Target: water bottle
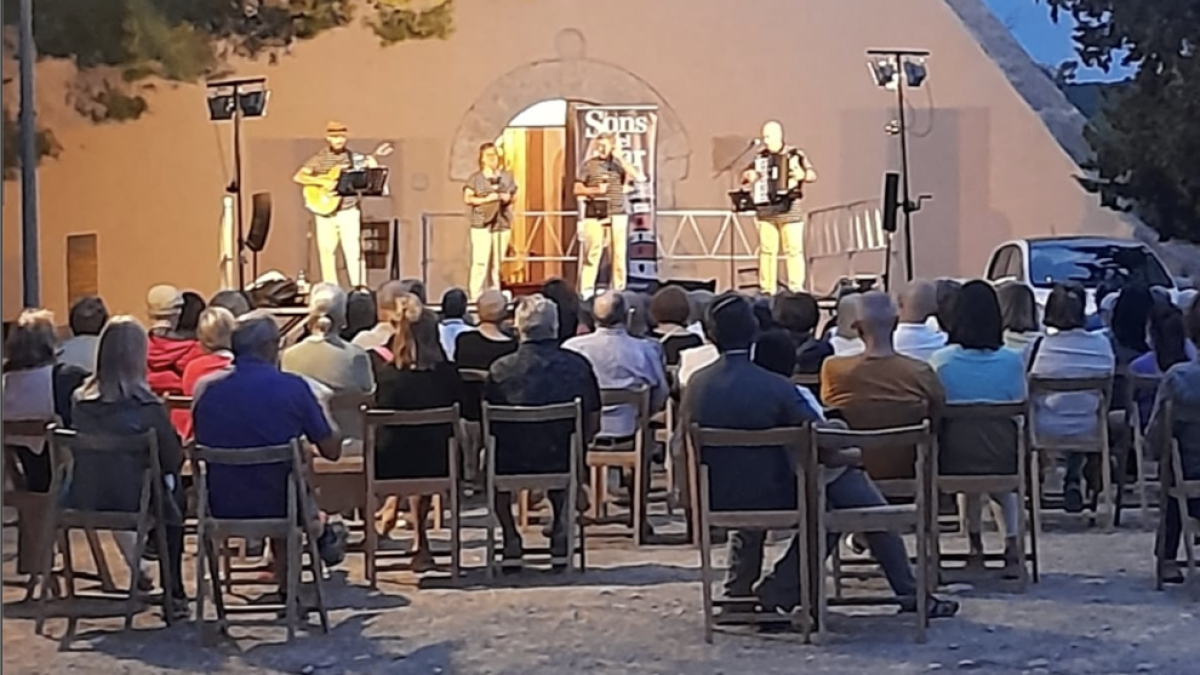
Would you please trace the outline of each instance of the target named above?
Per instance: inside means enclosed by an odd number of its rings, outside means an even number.
[[[297,286],[297,291],[300,296],[307,296],[309,292],[309,284],[307,281],[305,272],[303,269],[299,271],[296,282]]]

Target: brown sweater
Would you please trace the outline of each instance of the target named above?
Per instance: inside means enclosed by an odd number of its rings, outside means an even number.
[[[856,355],[825,359],[821,374],[821,399],[827,408],[840,410],[851,429],[876,430],[918,424],[925,419],[931,419],[936,430],[945,404],[944,390],[934,370],[925,362],[899,355],[881,358]],[[864,453],[864,467],[874,479],[911,478],[914,474],[915,452],[913,448],[898,448],[897,450]]]

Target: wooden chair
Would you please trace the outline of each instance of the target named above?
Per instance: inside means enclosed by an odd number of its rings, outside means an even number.
[[[490,371],[479,369],[459,369],[460,376],[469,389],[477,388],[482,402],[483,386],[487,380]],[[518,526],[523,529],[528,527],[530,523],[530,492],[522,489],[517,496],[518,506]],[[485,442],[481,447],[473,450],[477,454],[484,450]]]
[[[790,378],[792,383],[798,386],[803,386],[812,390],[819,391],[821,382],[819,373],[795,373]]]
[[[217,613],[219,633],[228,633],[228,613],[264,614],[284,611],[287,624],[287,640],[291,641],[299,624],[300,592],[303,558],[302,542],[307,538],[308,568],[313,580],[322,631],[328,633],[328,617],[323,599],[321,564],[316,539],[306,533],[308,524],[314,521],[307,482],[308,461],[299,440],[295,439],[287,445],[244,449],[213,449],[198,444],[194,449],[192,459],[197,489],[198,550],[196,561],[198,634],[203,642],[207,637],[204,629],[207,594],[211,589]],[[232,537],[247,539],[277,539],[285,542],[285,550],[273,553],[287,557],[286,591],[283,606],[259,604],[226,608],[221,588],[217,551],[222,543]],[[208,479],[209,468],[216,466],[241,469],[272,464],[289,466],[286,490],[286,513],[279,518],[259,519],[222,518],[212,515]]]
[[[583,425],[582,402],[577,399],[570,403],[534,407],[512,406],[494,406],[485,401],[482,405],[482,425],[485,448],[487,506],[489,521],[487,529],[487,577],[493,578],[497,569],[495,533],[496,526],[495,503],[496,494],[500,492],[514,493],[523,490],[564,490],[566,494],[566,523],[577,532],[567,532],[567,555],[565,560],[554,556],[552,550],[542,551],[526,549],[526,553],[549,553],[553,564],[574,565],[576,550],[579,555],[578,572],[586,572],[586,532],[578,516],[577,502],[583,461]],[[569,422],[573,424],[566,461],[570,464],[567,470],[554,473],[516,474],[498,474],[496,467],[496,439],[493,426],[498,423],[516,425],[542,425],[555,422]]]
[[[805,643],[809,643],[814,628],[812,620],[812,566],[815,562],[806,514],[810,491],[806,477],[817,471],[815,462],[807,461],[806,443],[807,429],[800,427],[778,428],[759,431],[702,428],[697,424],[692,424],[689,433],[687,461],[689,479],[696,502],[695,511],[701,567],[705,641],[712,644],[715,627],[715,606],[722,602],[714,600],[712,586],[715,581],[712,565],[711,528],[796,531],[800,538],[800,579],[801,603],[791,616],[792,623],[799,625]],[[767,511],[759,510],[711,510],[711,478],[708,465],[704,462],[704,448],[734,448],[747,453],[778,452],[780,448],[796,459],[801,470],[796,472],[796,504],[791,508]],[[733,609],[733,605],[727,605],[722,616],[738,623],[778,623],[779,617],[774,614]]]
[[[361,413],[364,432],[364,450],[366,481],[366,509],[369,514],[375,513],[379,497],[394,495],[449,495],[451,530],[451,575],[456,584],[461,574],[461,521],[459,465],[459,448],[461,444],[461,418],[459,408],[456,403],[453,407],[414,411],[401,411],[370,409],[364,408]],[[449,425],[452,431],[447,443],[447,475],[427,478],[379,478],[376,471],[377,453],[374,448],[380,427],[421,427]],[[371,588],[377,588],[377,559],[379,536],[369,521],[365,528],[365,575]],[[404,452],[406,448],[387,448],[385,452]]]
[[[1178,420],[1175,407],[1171,401],[1164,401],[1162,413],[1165,417],[1164,428],[1172,430],[1172,438],[1155,440],[1165,441],[1166,447],[1161,450],[1159,471],[1161,504],[1157,534],[1155,586],[1156,590],[1163,591],[1164,583],[1161,571],[1161,564],[1166,557],[1161,545],[1165,539],[1167,506],[1169,500],[1174,500],[1179,511],[1182,529],[1181,543],[1184,549],[1187,563],[1186,583],[1200,585],[1200,576],[1197,572],[1197,558],[1195,548],[1196,525],[1187,508],[1187,502],[1191,499],[1200,499],[1200,480],[1187,480],[1184,476],[1182,458],[1178,440],[1173,437],[1174,424]],[[1200,424],[1200,416],[1192,413],[1187,421],[1193,424]]]
[[[1129,451],[1133,453],[1136,464],[1136,480],[1141,520],[1143,524],[1150,521],[1149,508],[1149,478],[1146,473],[1145,440],[1141,422],[1143,412],[1150,413],[1143,410],[1138,398],[1148,392],[1153,396],[1157,391],[1162,379],[1158,374],[1150,376],[1131,373],[1125,373],[1126,387],[1125,424],[1130,428],[1131,440]],[[1120,468],[1118,481],[1120,492],[1119,499],[1123,498],[1124,479],[1126,475],[1127,458],[1123,458],[1118,464]],[[1119,519],[1121,504],[1119,500],[1116,514]]]
[[[69,430],[52,428],[49,432],[52,472],[52,480],[49,494],[57,496],[50,504],[41,539],[41,556],[39,607],[35,630],[43,635],[48,591],[55,584],[53,570],[55,542],[59,543],[63,558],[62,574],[66,583],[65,598],[71,606],[79,598],[111,598],[111,591],[104,589],[106,596],[76,594],[70,534],[72,528],[88,531],[136,532],[135,551],[126,598],[125,630],[132,628],[133,617],[143,603],[141,562],[152,527],[160,555],[167,556],[164,509],[166,494],[155,431],[123,436],[84,434]],[[85,491],[98,493],[121,486],[95,486],[92,474],[85,469],[123,457],[142,469],[137,511],[105,511],[67,507],[62,500]],[[170,565],[162,565],[163,617],[168,626],[173,623],[173,580],[170,576]],[[72,613],[72,606],[68,611],[68,625],[62,640],[64,646],[73,642],[79,617]],[[92,549],[98,560],[103,559],[103,552]]]
[[[938,493],[986,495],[1000,493],[1016,493],[1023,512],[1018,521],[1017,539],[1019,556],[1022,561],[1022,589],[1028,581],[1031,573],[1035,583],[1040,579],[1037,536],[1037,527],[1030,528],[1027,523],[1040,523],[1040,498],[1037,481],[1029,481],[1026,423],[1028,415],[1028,403],[972,403],[947,405],[944,413],[941,434],[945,434],[951,425],[988,425],[1000,422],[1011,422],[1015,428],[1014,465],[1016,469],[1014,474],[979,474],[963,475],[943,474],[939,460],[935,479]],[[955,450],[943,440],[938,446],[942,453]],[[984,561],[1004,560],[1003,555],[987,554]],[[961,557],[940,552],[939,560],[957,559]],[[1026,554],[1027,535],[1030,555]]]
[[[1102,481],[1100,502],[1107,514],[1104,523],[1105,531],[1111,531],[1115,525],[1115,516],[1111,454],[1109,443],[1108,418],[1113,380],[1111,376],[1092,378],[1049,378],[1031,375],[1029,379],[1029,398],[1033,422],[1029,427],[1032,466],[1041,466],[1038,458],[1040,452],[1100,454],[1101,458]],[[1096,415],[1097,436],[1042,437],[1037,432],[1037,402],[1052,394],[1075,394],[1090,393],[1099,396],[1099,404]],[[1040,530],[1041,522],[1035,522],[1035,528]],[[1098,516],[1093,510],[1092,520]]]
[[[860,431],[812,428],[810,454],[815,457],[823,450],[836,450],[847,447],[859,447],[863,453],[913,445],[916,449],[914,488],[914,503],[860,508],[827,510],[824,481],[817,481],[817,500],[815,511],[819,515],[816,535],[817,561],[825,560],[826,532],[847,533],[893,532],[899,534],[916,533],[917,564],[914,569],[917,585],[915,598],[877,598],[865,597],[828,599],[825,590],[825,564],[817,565],[817,589],[818,625],[826,631],[828,606],[892,605],[899,601],[914,600],[916,604],[918,642],[925,642],[929,621],[927,600],[935,577],[934,552],[936,547],[934,485],[933,477],[936,472],[936,438],[928,420],[920,425],[872,431]]]
[[[607,516],[608,486],[607,474],[609,467],[631,472],[632,480],[630,492],[631,502],[631,522],[634,544],[639,547],[644,543],[645,531],[648,527],[647,506],[650,484],[649,453],[646,449],[649,437],[649,391],[647,387],[641,386],[633,390],[601,389],[601,406],[632,406],[635,411],[635,432],[632,439],[618,443],[598,444],[594,441],[585,456],[590,473],[593,500],[592,515],[596,524],[611,522]]]

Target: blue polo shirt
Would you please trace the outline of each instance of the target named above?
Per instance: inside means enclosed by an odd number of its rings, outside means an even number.
[[[205,379],[198,384],[193,408],[194,436],[197,444],[218,449],[253,448],[288,444],[293,438],[303,437],[315,442],[329,438],[333,432],[313,392],[303,378],[280,371],[275,365],[256,359],[236,357],[232,369]],[[288,465],[258,465],[254,466],[209,466],[208,483],[212,515],[221,518],[278,518],[286,515]]]

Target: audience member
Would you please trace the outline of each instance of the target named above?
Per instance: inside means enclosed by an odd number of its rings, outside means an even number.
[[[936,281],[936,298],[937,310],[935,316],[936,321],[941,331],[948,334],[951,330],[955,307],[962,284],[955,280],[942,278]]]
[[[542,288],[542,296],[556,304],[558,315],[559,344],[579,334],[582,315],[580,297],[572,285],[559,278],[547,280]]]
[[[239,318],[231,339],[234,361],[231,370],[201,380],[196,387],[193,417],[196,444],[217,449],[242,449],[286,445],[299,438],[315,446],[321,456],[334,462],[341,456],[341,434],[331,424],[311,388],[303,378],[278,369],[280,334],[274,318],[265,312],[253,312]],[[208,467],[209,511],[216,518],[244,519],[281,518],[286,516],[290,464]],[[338,565],[344,555],[337,527],[324,524],[313,504],[308,511],[318,517],[305,524],[310,536],[316,536],[321,556],[327,565]],[[286,557],[275,555],[275,579],[286,579]],[[273,551],[283,551],[283,540],[271,542]]]
[[[650,306],[650,313],[655,325],[652,335],[661,345],[665,361],[668,366],[678,366],[680,362],[680,354],[683,350],[700,346],[703,342],[703,338],[687,330],[690,308],[687,292],[677,286],[665,286],[653,296]]]
[[[376,407],[388,410],[420,410],[446,408],[463,403],[463,385],[455,366],[447,360],[440,344],[438,316],[423,307],[414,295],[401,296],[398,310],[393,319],[395,327],[391,349],[394,359],[389,363],[376,362]],[[448,442],[455,435],[449,424],[411,428],[383,427],[379,429],[374,450],[376,474],[380,479],[415,478],[435,478],[449,475]],[[431,495],[408,495],[415,524],[412,567],[417,573],[433,569],[434,562],[427,535],[427,519],[431,504]],[[398,520],[398,496],[388,496],[376,525],[381,536],[387,536]]]
[[[109,317],[106,306],[100,298],[93,296],[87,296],[76,301],[71,308],[69,318],[69,325],[73,335],[61,344],[58,355],[58,362],[76,365],[90,373],[94,371],[97,347],[100,333],[107,322]]]
[[[617,291],[608,291],[596,297],[594,304],[597,326],[596,332],[589,335],[574,337],[564,343],[563,348],[583,355],[591,364],[601,389],[631,390],[643,386],[649,389],[651,414],[662,409],[669,393],[661,356],[654,345],[631,336],[627,330],[627,307],[625,295]],[[634,436],[636,429],[636,411],[629,405],[605,408],[598,439],[610,443],[623,442]]]
[[[376,296],[377,322],[374,327],[359,333],[353,339],[351,343],[365,350],[386,349],[391,340],[393,334],[392,319],[396,311],[396,306],[399,298],[407,293],[405,282],[393,280],[386,282],[379,287]]]
[[[217,292],[211,299],[208,304],[209,308],[216,307],[222,307],[228,310],[233,314],[235,318],[247,313],[253,309],[253,305],[248,295],[243,291],[232,289],[228,289]]]
[[[1093,299],[1096,309],[1094,314],[1087,317],[1086,328],[1090,331],[1099,331],[1107,334],[1110,330],[1113,311],[1121,289],[1121,283],[1114,279],[1109,279],[1100,283],[1094,291]]]
[[[151,321],[148,352],[148,380],[153,391],[159,395],[182,394],[182,374],[188,363],[203,353],[196,339],[179,334],[177,329],[184,302],[183,297],[176,287],[168,285],[158,285],[151,288],[147,297],[148,313]]]
[[[1117,372],[1123,371],[1137,358],[1152,351],[1147,341],[1149,321],[1155,302],[1150,290],[1146,285],[1134,283],[1126,286],[1122,289],[1113,308],[1111,333],[1112,349],[1116,362]],[[1114,395],[1114,404],[1119,400]]]
[[[1001,312],[997,293],[988,282],[972,280],[963,286],[955,311],[948,346],[936,352],[930,360],[943,385],[947,403],[1000,403],[1021,402],[1027,399],[1024,354],[1004,347]],[[939,472],[948,475],[994,474],[1013,475],[1017,474],[1018,430],[1012,420],[946,420],[941,429]],[[1023,516],[1017,493],[992,493],[992,500],[1001,505],[1004,517],[1006,577],[1019,578],[1022,567],[1018,543],[1018,519]],[[966,519],[969,545],[969,566],[982,567],[985,561],[982,533],[982,500],[979,494],[960,495],[960,507]]]
[[[808,374],[818,374],[825,359],[833,355],[833,347],[828,341],[820,339],[815,335],[820,316],[819,307],[814,297],[807,293],[782,292],[773,299],[773,314],[775,323],[787,333],[792,340],[797,373]]]
[[[468,300],[466,292],[458,288],[451,288],[444,293],[442,300],[441,322],[439,327],[440,343],[447,359],[454,362],[456,343],[458,336],[474,329],[465,321],[468,307]]]
[[[996,290],[1001,312],[1005,346],[1021,353],[1027,362],[1029,359],[1032,346],[1042,335],[1036,300],[1031,289],[1024,284],[1012,280],[999,285]]]
[[[476,312],[480,322],[477,330],[461,333],[456,344],[456,365],[461,370],[489,370],[495,361],[516,351],[519,345],[505,330],[503,325],[508,317],[508,303],[502,292],[492,289],[483,292],[478,299]],[[463,479],[468,482],[477,482],[479,471],[479,451],[483,446],[480,425],[481,416],[480,405],[483,393],[483,384],[466,381],[462,404],[462,414],[464,421],[464,446]]]
[[[1114,374],[1115,360],[1110,339],[1101,333],[1089,333],[1085,327],[1086,293],[1080,285],[1055,285],[1047,301],[1044,323],[1049,333],[1032,346],[1030,374],[1044,378],[1062,379],[1108,377]],[[1091,392],[1073,392],[1034,397],[1032,401],[1032,428],[1034,437],[1097,437],[1099,432],[1096,427],[1097,409],[1101,404],[1099,395]],[[1082,512],[1083,498],[1081,483],[1086,454],[1068,453],[1064,490],[1064,507],[1069,513]]]
[[[5,421],[30,420],[59,420],[69,428],[72,422],[71,400],[74,392],[84,381],[89,373],[77,365],[55,361],[55,323],[53,314],[46,310],[24,310],[11,330],[5,343],[2,382],[2,414]],[[22,437],[5,435],[4,444],[16,453],[20,475],[13,478],[18,487],[34,492],[47,492],[51,481],[51,467],[44,436]]]
[[[1159,376],[1167,372],[1172,366],[1195,358],[1197,351],[1187,338],[1184,322],[1184,313],[1172,305],[1157,308],[1151,316],[1150,327],[1150,343],[1152,351],[1134,359],[1130,365],[1130,372],[1138,375]],[[1135,395],[1140,415],[1140,423],[1143,428],[1148,424],[1154,401],[1154,392],[1137,391]]]
[[[599,387],[591,365],[585,357],[559,346],[559,309],[547,297],[537,294],[520,299],[516,311],[516,326],[521,342],[516,352],[498,359],[492,366],[484,392],[484,401],[497,406],[540,406],[581,401],[584,418],[584,447],[588,446],[599,430],[601,409]],[[535,426],[525,425],[515,428],[497,423],[493,430],[496,444],[496,471],[501,474],[519,474],[566,471],[573,428],[571,423],[554,423]],[[512,514],[512,494],[496,493],[495,508],[503,533],[505,560],[519,559],[523,556],[522,541]],[[562,491],[551,490],[548,494],[554,512],[551,547],[556,556],[565,554],[570,523],[576,515],[565,513],[566,497]]]
[[[1167,371],[1159,388],[1147,435],[1150,447],[1160,450],[1165,449],[1172,439],[1178,443],[1181,457],[1181,469],[1185,480],[1200,480],[1200,416],[1196,415],[1200,408],[1200,360],[1193,358],[1174,365]],[[1184,578],[1176,559],[1182,535],[1182,515],[1177,500],[1169,498],[1163,506],[1165,526],[1160,529],[1156,544],[1160,560],[1160,572],[1165,583],[1183,584]],[[1185,322],[1188,334],[1194,343],[1200,344],[1200,303],[1192,303],[1187,312]],[[1192,498],[1186,502],[1188,517],[1200,519],[1200,498]],[[1167,413],[1169,401],[1171,412],[1169,421]]]
[[[797,358],[793,337],[784,329],[779,328],[759,334],[753,345],[753,362],[757,365],[790,380],[796,370]],[[806,405],[813,411],[818,419],[824,421],[824,413],[816,394],[806,386],[796,385],[796,389]],[[777,301],[783,295],[775,297]]]
[[[375,327],[378,310],[374,293],[368,288],[356,288],[348,294],[347,305],[347,318],[346,327],[340,332],[343,340],[353,342],[358,335]]]
[[[200,315],[207,306],[204,298],[194,291],[186,291],[181,294],[183,301],[177,326],[177,333],[182,337],[189,339],[196,339],[196,332]]]
[[[400,281],[399,290],[401,294],[409,294],[413,295],[424,305],[428,304],[425,283],[419,279],[409,278]]]
[[[909,283],[899,295],[899,321],[893,337],[896,352],[928,363],[933,354],[947,344],[947,333],[929,325],[938,312],[936,284],[925,280],[916,280]]]
[[[112,436],[130,436],[154,432],[166,496],[163,506],[166,520],[165,534],[168,550],[160,565],[165,574],[168,570],[172,580],[173,610],[177,616],[187,616],[187,599],[182,578],[184,492],[181,477],[183,454],[179,438],[172,427],[165,404],[151,391],[148,381],[148,334],[133,316],[113,317],[103,331],[98,345],[96,371],[75,394],[71,427],[82,433]],[[74,476],[81,477],[71,481],[64,499],[64,507],[100,511],[136,512],[139,508],[144,466],[129,455],[107,453],[102,457],[89,452],[74,455]],[[114,537],[132,572],[143,564],[137,557],[136,535],[132,532],[114,532]],[[149,590],[150,581],[143,575],[143,590]]]
[[[851,428],[865,430],[883,429],[918,424],[927,419],[938,426],[946,397],[940,380],[928,364],[896,353],[892,338],[898,319],[897,308],[886,294],[875,291],[859,295],[854,327],[864,342],[864,351],[859,355],[826,359],[821,375],[821,399],[828,408],[839,410]],[[912,448],[893,451],[864,453],[864,465],[875,480],[912,477],[915,458]]]
[[[207,308],[200,316],[197,333],[199,343],[204,351],[203,355],[191,361],[185,369],[182,379],[182,393],[186,396],[193,396],[199,380],[211,374],[223,371],[231,367],[233,356],[231,349],[231,335],[237,323],[234,315],[223,307],[216,306]],[[173,411],[172,422],[182,438],[186,440],[192,437],[192,424],[190,411]]]
[[[840,298],[837,304],[835,326],[833,334],[829,339],[834,356],[853,356],[862,353],[865,347],[864,343],[855,326],[858,320],[859,307],[862,293],[848,293]]]
[[[690,309],[688,324],[688,330],[702,338],[706,337],[704,325],[708,310],[715,298],[714,292],[706,289],[699,289],[688,292],[688,297]]]
[[[761,332],[769,331],[775,328],[775,323],[772,308],[772,296],[760,295],[752,298],[752,308],[758,329]]]

